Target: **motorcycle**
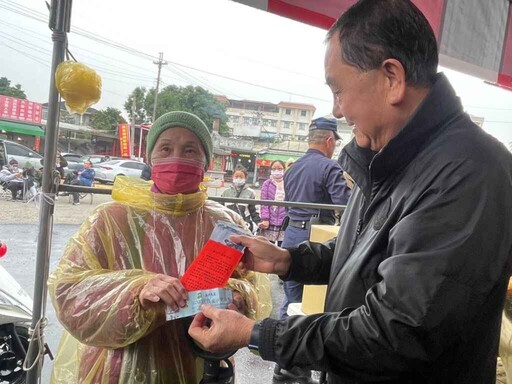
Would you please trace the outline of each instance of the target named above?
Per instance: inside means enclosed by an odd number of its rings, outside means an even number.
[[[29,330],[32,319],[32,300],[30,297],[4,267],[0,266],[0,384],[8,383],[15,384],[25,383],[26,373],[23,369],[23,364],[29,344]],[[5,244],[0,241],[0,258],[6,254],[7,248]],[[46,346],[46,353],[49,353],[48,347]]]

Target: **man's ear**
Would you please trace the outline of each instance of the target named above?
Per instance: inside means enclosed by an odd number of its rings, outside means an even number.
[[[382,72],[387,80],[387,90],[388,95],[387,97],[390,104],[394,105],[399,104],[404,100],[405,96],[406,86],[405,69],[399,61],[395,59],[387,59],[382,63],[381,68]]]

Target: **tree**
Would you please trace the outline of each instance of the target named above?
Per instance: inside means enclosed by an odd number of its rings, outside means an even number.
[[[158,93],[157,117],[167,112],[180,110],[193,113],[200,117],[211,130],[214,118],[220,118],[220,133],[223,134],[230,131],[227,125],[228,120],[225,111],[225,106],[215,99],[213,94],[202,88],[190,86],[184,87],[171,85],[164,88]],[[131,108],[131,101],[134,94],[138,94],[136,104],[137,108],[136,117],[143,115],[146,119],[150,119],[152,115],[154,99],[155,89],[153,88],[148,91],[139,87],[134,90],[125,104],[125,108],[128,112]],[[139,101],[142,100],[142,108],[139,110]],[[144,91],[142,96],[141,88]]]
[[[10,86],[11,82],[8,78],[4,77],[0,77],[0,95],[3,95],[22,99],[26,99],[27,98],[25,93],[22,89],[20,84],[16,84],[15,86]]]
[[[92,116],[90,123],[92,127],[96,129],[107,130],[112,130],[114,125],[125,123],[127,122],[121,115],[121,111],[115,108],[107,107],[107,108],[99,111]]]
[[[135,124],[141,124],[147,122],[150,115],[144,107],[147,94],[148,93],[145,87],[137,87],[129,96],[127,101],[125,102],[124,107],[129,116],[130,120],[132,119],[132,102],[135,97]]]

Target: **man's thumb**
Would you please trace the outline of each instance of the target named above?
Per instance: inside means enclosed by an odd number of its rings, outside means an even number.
[[[250,236],[240,235],[232,235],[231,237],[230,235],[230,240],[235,243],[238,244],[245,246],[248,246],[247,242],[252,238]]]
[[[212,319],[216,314],[220,310],[210,305],[205,304],[201,305],[201,311],[206,318]]]

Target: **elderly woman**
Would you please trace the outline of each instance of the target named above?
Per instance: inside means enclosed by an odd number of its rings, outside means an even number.
[[[166,322],[164,311],[166,305],[176,310],[186,304],[187,294],[179,279],[207,241],[216,223],[220,220],[243,225],[243,220],[222,205],[209,201],[201,182],[212,153],[212,139],[206,126],[197,116],[184,112],[170,112],[157,119],[149,132],[147,143],[148,160],[152,167],[152,183],[138,178],[117,178],[113,190],[113,202],[100,206],[71,240],[57,269],[49,278],[50,294],[59,319],[69,333],[63,337],[53,369],[52,383],[167,383],[194,384],[200,382],[202,365],[189,350],[182,319]],[[268,315],[270,308],[268,285],[262,275],[244,275],[235,272],[228,284],[234,291],[234,301],[240,311],[253,318]]]

